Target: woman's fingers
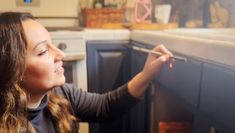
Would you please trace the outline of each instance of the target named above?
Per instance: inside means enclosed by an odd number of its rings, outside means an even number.
[[[167,54],[171,57],[173,57],[173,54],[162,44],[159,45],[153,49],[153,51],[160,52],[163,54]]]
[[[163,55],[159,57],[160,62],[164,63],[168,61],[168,64],[169,68],[173,68],[174,59],[173,58],[172,59],[173,55],[165,46],[161,44],[162,45],[159,45],[153,49],[153,51],[160,52],[163,54]],[[165,56],[166,55],[168,56]]]
[[[160,65],[160,66],[168,61],[169,61],[170,57],[168,54],[165,54],[161,56],[152,62],[157,66]]]

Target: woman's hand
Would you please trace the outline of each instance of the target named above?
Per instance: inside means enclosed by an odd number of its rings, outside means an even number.
[[[154,51],[162,53],[162,56],[158,56],[154,54],[150,53],[148,56],[147,61],[146,59],[145,65],[142,71],[143,79],[147,81],[149,81],[153,79],[156,74],[158,74],[163,64],[167,62],[169,63],[169,67],[172,68],[173,66],[173,61],[171,57],[173,57],[173,54],[163,45],[159,45],[157,46],[151,50]]]
[[[144,93],[149,83],[154,77],[157,73],[158,74],[161,68],[164,63],[169,62],[169,67],[172,68],[173,66],[173,61],[171,57],[173,57],[173,54],[167,49],[166,49],[164,45],[159,45],[152,49],[152,50],[157,52],[161,52],[162,54],[161,56],[157,56],[157,55],[151,53],[149,54],[142,72],[138,73],[128,84],[128,90],[131,95],[137,98],[140,98]]]

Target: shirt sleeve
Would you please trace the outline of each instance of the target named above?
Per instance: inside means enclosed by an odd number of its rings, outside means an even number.
[[[74,86],[70,84],[64,84],[64,85],[60,87],[57,90],[58,93],[62,93],[62,95],[64,95],[66,99],[68,99],[71,104],[74,115],[82,121],[87,122],[95,122],[99,121],[99,122],[111,120],[121,116],[122,115],[126,112],[140,100],[130,95],[128,91],[127,84],[124,85],[115,90],[103,94],[91,93],[84,91],[81,89],[79,89]]]

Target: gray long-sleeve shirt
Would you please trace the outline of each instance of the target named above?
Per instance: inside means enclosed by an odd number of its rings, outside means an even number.
[[[129,93],[127,88],[127,84],[124,85],[113,91],[103,94],[90,93],[77,88],[70,84],[65,84],[61,86],[54,89],[52,93],[57,93],[57,94],[62,96],[68,100],[71,103],[73,115],[77,117],[80,121],[91,122],[97,122],[108,121],[116,118],[119,117],[126,112],[134,105],[139,101],[139,99],[132,97]],[[53,125],[53,121],[52,116],[48,114],[47,110],[48,100],[48,96],[46,95],[43,99],[41,103],[38,108],[34,109],[28,109],[28,118],[31,122],[38,133],[52,133],[56,132]],[[74,125],[75,132],[77,133],[76,128]]]

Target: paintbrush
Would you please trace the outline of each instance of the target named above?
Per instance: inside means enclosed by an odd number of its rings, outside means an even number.
[[[132,46],[132,49],[135,50],[142,52],[155,54],[155,55],[159,56],[164,55],[160,52],[152,51],[148,49],[135,46]],[[170,57],[176,60],[178,60],[186,62],[188,60],[184,57],[178,56],[172,56],[174,57]]]

